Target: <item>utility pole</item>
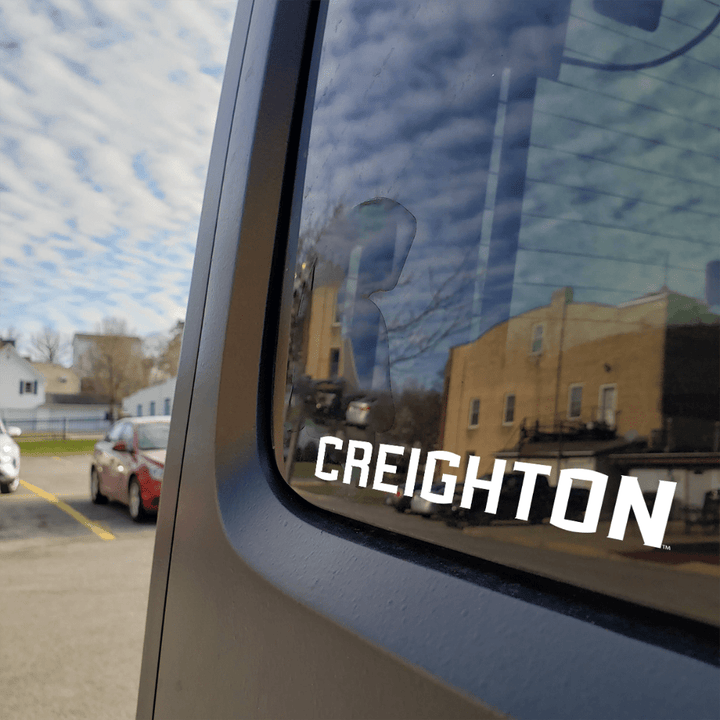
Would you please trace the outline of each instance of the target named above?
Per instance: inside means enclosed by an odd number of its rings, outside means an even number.
[[[556,484],[559,479],[562,454],[562,423],[558,423],[558,411],[562,366],[563,350],[564,338],[568,304],[573,300],[573,289],[567,286],[563,291],[563,301],[557,365],[556,382],[553,423],[554,429],[559,430],[558,435],[558,448],[556,478]]]

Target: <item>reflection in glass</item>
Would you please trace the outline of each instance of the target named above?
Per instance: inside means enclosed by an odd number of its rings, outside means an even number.
[[[441,545],[717,625],[720,621],[720,243],[717,236],[720,202],[720,149],[717,8],[708,3],[638,3],[646,15],[591,0],[415,4],[338,3],[330,6],[310,136],[294,293],[285,424],[284,473],[293,488],[321,507]]]

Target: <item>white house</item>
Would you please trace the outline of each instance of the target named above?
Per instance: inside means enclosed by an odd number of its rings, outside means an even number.
[[[73,371],[58,365],[43,363],[32,363],[19,355],[12,343],[0,340],[0,415],[5,421],[18,426],[25,432],[53,432],[64,431],[76,433],[91,433],[104,432],[109,424],[107,398],[77,393],[79,380]],[[67,388],[74,392],[61,392]]]
[[[124,416],[138,416],[167,415],[171,414],[176,382],[176,378],[171,378],[163,382],[135,392],[123,400],[122,408]]]
[[[12,342],[0,340],[0,412],[6,416],[13,410],[32,410],[45,403],[45,393],[46,379],[30,362],[19,355]]]

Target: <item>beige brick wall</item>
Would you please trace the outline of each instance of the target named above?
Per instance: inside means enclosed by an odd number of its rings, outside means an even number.
[[[588,303],[569,303],[563,321],[563,296],[558,292],[551,305],[529,311],[491,329],[476,341],[452,349],[443,438],[443,449],[465,456],[468,452],[481,456],[480,472],[490,472],[496,452],[514,447],[518,443],[523,419],[529,427],[537,421],[543,426],[552,426],[554,418],[568,422],[569,389],[574,383],[582,386],[581,422],[599,420],[600,394],[602,386],[615,386],[615,422],[619,436],[635,429],[641,436],[649,436],[651,430],[661,426],[661,400],[663,353],[667,299],[663,298],[624,307],[617,307]],[[515,413],[513,423],[502,422],[506,394],[515,394]],[[531,353],[533,327],[543,325],[543,344],[541,353]],[[480,399],[480,415],[478,428],[468,428],[471,400]],[[562,359],[559,380],[560,338],[564,324]]]

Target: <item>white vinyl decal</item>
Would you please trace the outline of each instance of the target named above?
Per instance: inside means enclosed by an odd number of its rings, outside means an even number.
[[[395,495],[400,485],[404,485],[403,495],[412,496],[420,484],[419,497],[439,505],[451,505],[459,478],[456,474],[444,473],[436,479],[438,463],[444,462],[451,468],[460,468],[461,456],[447,451],[430,451],[425,455],[424,470],[418,484],[418,469],[421,464],[422,449],[414,448],[409,452],[407,473],[399,474],[396,464],[407,451],[402,445],[379,444],[376,451],[370,442],[350,440],[345,454],[342,483],[351,484],[355,469],[359,487],[367,487],[369,479],[373,489]],[[573,533],[593,533],[597,531],[609,477],[592,469],[561,469],[554,495],[549,524]],[[660,481],[652,511],[648,507],[637,478],[622,475],[613,511],[608,538],[623,540],[632,509],[645,545],[660,548],[668,522],[676,486],[674,482]],[[460,508],[471,509],[475,491],[487,491],[484,512],[496,515],[504,481],[507,462],[496,458],[491,477],[478,477],[480,457],[470,456],[462,486]],[[552,466],[517,461],[512,469],[523,474],[516,519],[528,520],[538,475],[551,475]],[[342,452],[345,442],[338,437],[325,436],[320,439],[314,477],[331,483],[340,479],[338,468],[326,470],[328,445]],[[574,480],[589,488],[583,520],[574,520],[567,517]]]

